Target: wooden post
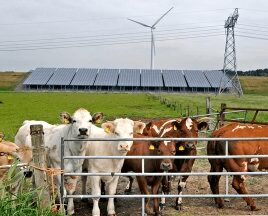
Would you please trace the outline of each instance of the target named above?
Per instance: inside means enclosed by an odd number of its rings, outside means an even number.
[[[221,128],[224,124],[225,116],[224,112],[226,111],[226,107],[227,107],[225,103],[222,103],[221,105],[220,120],[220,126]]]
[[[43,126],[41,125],[30,125],[30,129],[31,139],[33,151],[33,164],[35,167],[42,168],[40,169],[34,168],[33,177],[32,179],[33,183],[33,189],[37,189],[37,193],[34,195],[39,197],[39,200],[36,199],[38,198],[34,198],[37,202],[38,200],[41,208],[50,207],[50,188],[46,172],[41,169],[47,169],[46,152],[44,145]]]
[[[210,97],[206,97],[206,114],[212,114],[211,113],[211,109],[212,111],[211,106],[211,98]],[[213,124],[211,120],[210,119],[208,123],[209,127],[208,129],[210,130],[213,126],[212,124]],[[210,115],[208,116],[211,117]]]

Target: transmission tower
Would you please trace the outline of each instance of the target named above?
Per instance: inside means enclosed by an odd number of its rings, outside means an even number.
[[[223,92],[228,89],[232,91],[238,95],[239,97],[243,95],[243,93],[239,79],[237,72],[236,57],[235,40],[235,36],[234,31],[237,20],[239,16],[238,12],[238,8],[236,8],[233,14],[230,16],[228,18],[225,22],[224,28],[226,29],[226,41],[224,59],[223,72],[223,76],[221,77],[219,89],[219,95]],[[226,79],[227,76],[230,79]]]

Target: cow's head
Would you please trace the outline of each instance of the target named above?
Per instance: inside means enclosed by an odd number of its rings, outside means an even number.
[[[99,124],[103,117],[103,113],[100,112],[96,113],[92,116],[91,115],[86,109],[80,108],[74,112],[73,116],[70,116],[70,114],[66,112],[62,112],[60,115],[61,122],[64,124],[70,124],[70,130],[72,130],[72,133],[75,138],[82,139],[87,139],[91,132],[91,128],[92,124],[98,123]]]
[[[174,137],[183,138],[197,138],[198,136],[198,132],[207,128],[208,126],[207,122],[199,122],[195,119],[189,118],[184,118],[179,122],[180,121],[176,121],[172,122],[174,133]],[[177,145],[177,151],[191,150],[196,148],[196,146],[197,142],[190,141],[186,141],[184,142],[178,142]]]
[[[31,150],[30,148],[28,152],[24,151],[22,151],[22,149],[14,143],[8,141],[2,140],[0,143],[0,166],[4,165],[8,165],[12,164],[15,160],[17,160],[22,163],[29,163],[30,159],[31,159],[30,154]],[[32,175],[32,171],[30,171],[28,166],[24,166],[20,168],[23,173],[25,177],[31,177]]]
[[[113,134],[114,138],[133,138],[133,133],[135,133],[135,128],[144,128],[145,126],[146,125],[142,122],[138,121],[133,121],[129,119],[125,118],[121,118],[113,121],[110,121],[102,124],[102,128],[104,129],[106,133],[111,134]],[[127,151],[129,151],[133,143],[133,141],[119,141],[117,146],[118,150],[122,152],[123,153],[127,153]]]
[[[174,156],[176,153],[176,142],[172,141],[152,141],[154,142],[150,142],[149,150],[152,151],[154,151],[154,154],[161,156]],[[161,170],[166,172],[174,169],[174,165],[173,163],[174,159],[158,159],[160,160],[156,160],[157,166]]]

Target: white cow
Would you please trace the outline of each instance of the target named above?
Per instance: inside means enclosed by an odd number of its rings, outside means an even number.
[[[92,124],[93,123],[100,120],[104,115],[101,113],[97,113],[92,117],[86,109],[81,108],[74,112],[72,117],[66,112],[63,121],[70,124],[55,125],[51,125],[45,122],[39,121],[26,121],[24,125],[20,128],[16,136],[16,141],[18,145],[24,144],[25,145],[31,147],[31,142],[29,138],[30,134],[29,133],[31,124],[39,124],[41,123],[44,127],[44,144],[48,151],[48,155],[49,163],[47,167],[60,168],[60,151],[61,137],[64,137],[64,139],[78,139],[82,141],[71,141],[65,142],[64,155],[67,156],[85,156],[86,146],[87,142],[82,140],[90,137]],[[80,173],[82,170],[82,166],[83,160],[73,159],[68,159],[64,161],[65,168],[64,172],[69,172]],[[64,180],[64,186],[66,191],[68,195],[72,195],[76,188],[77,180],[78,176],[66,176]],[[68,201],[67,212],[70,215],[74,213],[74,208],[73,199],[69,197]],[[57,184],[58,190],[60,187],[60,174],[57,177]]]
[[[107,122],[102,124],[102,128],[92,127],[91,138],[133,138],[133,133],[137,131],[144,130],[145,124],[141,122],[133,121],[127,118],[123,119],[117,119],[111,122]],[[93,141],[88,143],[86,151],[86,155],[91,156],[115,156],[126,155],[130,149],[134,141]],[[94,173],[103,172],[120,172],[124,162],[124,159],[90,159],[84,161],[83,167],[83,171],[94,172]],[[115,195],[119,176],[90,176],[91,190],[91,194],[97,196],[101,195],[101,191],[100,184],[102,180],[106,184],[107,190],[109,195]],[[92,216],[100,216],[100,210],[98,204],[100,198],[93,198],[93,205]],[[107,210],[109,216],[115,215],[114,200],[113,198],[109,198]],[[86,189],[86,185],[87,177],[83,175],[82,180],[82,191],[85,195]]]

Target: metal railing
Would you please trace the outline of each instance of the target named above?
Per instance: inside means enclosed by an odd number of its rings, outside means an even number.
[[[132,195],[63,195],[63,187],[61,187],[62,191],[61,197],[62,201],[67,198],[77,198],[81,199],[88,198],[142,198],[142,215],[145,215],[145,198],[180,198],[201,198],[199,197],[208,198],[216,198],[220,197],[223,198],[246,197],[253,197],[257,198],[260,197],[267,198],[268,194],[229,194],[229,182],[228,177],[231,175],[268,175],[268,172],[264,171],[252,172],[188,172],[183,173],[181,172],[173,173],[175,172],[148,173],[144,171],[144,160],[149,159],[218,159],[241,158],[268,158],[268,154],[266,155],[228,155],[229,141],[268,141],[268,137],[258,137],[254,138],[249,138],[131,138],[112,138],[108,139],[100,138],[94,138],[83,140],[84,141],[179,141],[225,141],[225,155],[207,155],[185,156],[64,156],[64,143],[68,141],[80,141],[76,139],[61,139],[61,169],[64,170],[64,160],[67,159],[141,159],[142,165],[142,173],[118,173],[114,172],[98,173],[62,173],[61,180],[63,185],[63,181],[64,176],[212,176],[221,175],[226,177],[225,182],[225,194],[188,194],[184,195],[180,194],[171,194],[165,195],[161,194],[153,195],[138,194]]]

